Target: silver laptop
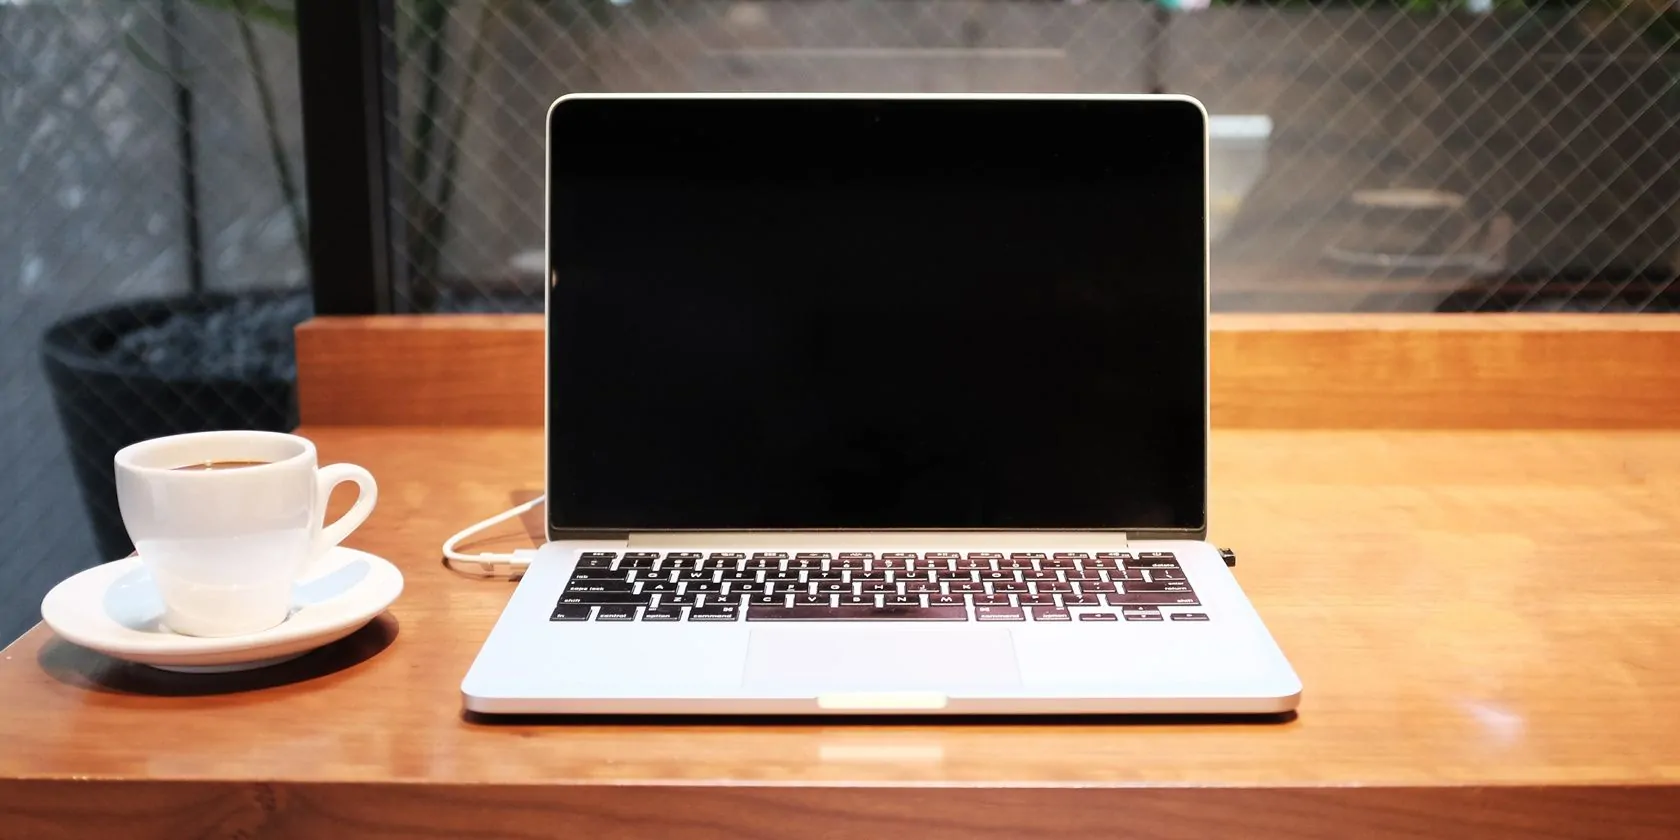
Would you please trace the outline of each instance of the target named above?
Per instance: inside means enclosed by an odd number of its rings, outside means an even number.
[[[572,95],[555,102],[548,116],[547,544],[538,552],[462,684],[466,709],[480,713],[749,714],[1279,713],[1295,708],[1302,686],[1216,548],[1206,542],[1208,464],[1206,111],[1192,98],[1163,96]]]

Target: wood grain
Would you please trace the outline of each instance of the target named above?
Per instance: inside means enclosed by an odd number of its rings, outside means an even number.
[[[1210,338],[1212,422],[1220,428],[1511,429],[1673,428],[1680,424],[1680,318],[1615,315],[1418,315],[1215,315]],[[541,315],[461,315],[316,319],[298,328],[301,414],[306,425],[376,425],[534,427],[543,424],[544,339]]]
[[[192,677],[119,664],[32,630],[0,656],[0,837],[401,837],[638,836],[1011,837],[1084,834],[1160,837],[1660,837],[1680,833],[1680,621],[1680,432],[1216,431],[1212,448],[1212,539],[1239,551],[1238,577],[1307,685],[1298,717],[1277,722],[1064,720],[1025,725],[995,719],[936,725],[914,721],[488,722],[462,717],[458,684],[510,592],[511,583],[465,579],[440,565],[437,546],[464,523],[506,508],[514,496],[541,487],[541,432],[533,429],[307,428],[326,460],[361,462],[380,478],[380,507],[348,543],[389,558],[404,570],[408,588],[385,620],[341,644],[264,673]],[[521,523],[508,522],[485,545],[531,545]]]
[[[1347,838],[1442,837],[1469,840],[1600,837],[1621,840],[1671,840],[1680,829],[1680,799],[1664,788],[1644,787],[1550,789],[1461,787],[1444,790],[1386,787],[1335,790],[1319,788],[1209,789],[1116,787],[986,790],[969,787],[898,788],[864,784],[824,788],[769,786],[704,787],[661,785],[604,789],[590,787],[361,785],[209,783],[198,785],[91,782],[25,783],[0,789],[1,840],[120,837],[124,840],[176,840],[183,837],[290,838],[390,838],[394,840],[444,840],[572,837],[599,840],[654,837],[743,840],[820,837],[826,840],[874,840],[908,830],[923,840],[1021,840],[1025,838],[1140,837],[1167,840],[1231,837],[1246,840],[1343,840]],[[86,819],[66,824],[59,815],[99,802]]]

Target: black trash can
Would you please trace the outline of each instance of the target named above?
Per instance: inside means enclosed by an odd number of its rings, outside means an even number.
[[[42,339],[43,363],[72,464],[103,561],[125,557],[134,550],[121,521],[114,486],[114,454],[124,446],[150,438],[197,431],[244,429],[292,431],[297,425],[294,327],[310,316],[311,302],[307,292],[286,290],[227,294],[197,294],[127,303],[75,316],[51,326]]]

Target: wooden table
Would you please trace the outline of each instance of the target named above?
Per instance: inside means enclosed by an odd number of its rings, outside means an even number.
[[[1063,720],[1038,724],[798,721],[492,723],[464,718],[457,687],[512,584],[461,578],[438,563],[438,544],[456,529],[541,488],[541,432],[527,429],[306,428],[326,458],[365,464],[381,481],[380,509],[349,543],[392,559],[406,572],[408,589],[386,617],[334,647],[264,672],[214,677],[171,674],[114,662],[61,642],[40,626],[0,654],[0,838],[412,837],[959,838],[1086,837],[1680,837],[1680,434],[1657,431],[1597,432],[1216,431],[1213,446],[1213,539],[1239,551],[1238,576],[1306,683],[1299,715],[1283,722]],[[530,544],[530,534],[511,526],[502,545]]]

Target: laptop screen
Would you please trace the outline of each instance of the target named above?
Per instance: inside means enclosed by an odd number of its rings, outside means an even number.
[[[583,98],[563,100],[550,116],[549,517],[556,530],[777,529],[1199,529],[1205,527],[1206,426],[1205,127],[1201,109],[1184,100],[1027,99]]]

